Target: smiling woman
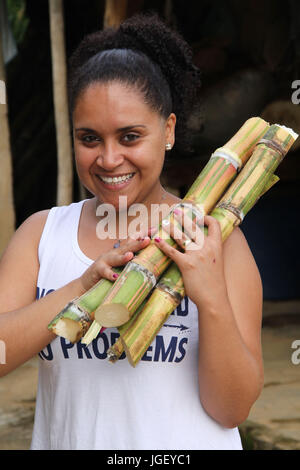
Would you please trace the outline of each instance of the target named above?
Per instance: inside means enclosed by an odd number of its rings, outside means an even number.
[[[262,366],[260,337],[262,293],[259,273],[245,239],[237,228],[222,247],[219,223],[211,217],[206,218],[208,233],[204,245],[193,252],[167,247],[162,240],[156,239],[155,244],[179,266],[187,295],[166,322],[135,369],[121,358],[113,368],[107,360],[107,351],[118,338],[118,331],[112,327],[100,332],[90,345],[69,343],[48,330],[48,324],[71,300],[82,295],[103,278],[113,281],[118,277],[116,272],[151,242],[146,231],[141,238],[133,237],[120,242],[123,211],[128,225],[137,218],[132,209],[137,202],[145,209],[141,224],[148,225],[153,206],[171,207],[180,200],[161,187],[160,178],[166,152],[176,146],[186,148],[188,140],[186,125],[200,83],[198,70],[193,66],[191,50],[184,40],[154,15],[128,18],[119,28],[96,32],[84,38],[70,58],[69,97],[77,172],[82,183],[92,194],[93,198],[35,214],[25,221],[13,237],[0,263],[0,320],[1,336],[6,345],[6,364],[1,366],[0,373],[4,375],[40,352],[39,379],[32,449],[242,449],[237,425],[245,419],[262,386]],[[97,228],[104,217],[102,209],[108,203],[118,214],[116,232],[108,230],[106,238],[97,237]],[[125,210],[121,203],[125,198],[127,202]]]
[[[108,84],[91,84],[79,97],[73,113],[74,137],[74,145],[77,170],[82,182],[97,199],[98,203],[104,202],[112,204],[119,209],[119,196],[127,196],[129,206],[137,202],[145,204],[150,211],[151,204],[160,202],[162,192],[162,188],[159,180],[164,161],[166,143],[174,143],[176,118],[173,112],[165,119],[146,104],[141,93],[134,88],[115,82]],[[93,130],[90,129],[89,123],[93,123]]]

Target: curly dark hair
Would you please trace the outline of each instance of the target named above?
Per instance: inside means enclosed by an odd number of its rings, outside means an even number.
[[[197,91],[200,86],[200,71],[194,65],[192,61],[192,50],[179,33],[171,29],[155,14],[137,14],[126,20],[117,28],[109,28],[87,35],[72,54],[69,61],[69,80],[68,84],[70,113],[72,117],[76,101],[82,91],[92,83],[97,82],[107,83],[114,80],[134,86],[143,93],[146,102],[163,116],[168,117],[170,113],[174,112],[177,118],[176,131],[176,148],[187,150],[187,120],[194,104]]]

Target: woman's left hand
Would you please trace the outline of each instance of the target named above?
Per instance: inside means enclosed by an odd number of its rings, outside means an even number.
[[[181,272],[183,280],[186,295],[197,305],[198,310],[211,305],[221,296],[227,298],[227,291],[224,271],[224,267],[222,247],[222,236],[219,222],[214,218],[210,216],[204,216],[204,224],[208,229],[208,234],[204,236],[203,231],[196,223],[191,221],[188,217],[184,217],[184,225],[183,230],[180,230],[172,224],[162,226],[176,242],[179,248],[183,249],[183,252],[176,248],[170,246],[167,242],[162,239],[154,239],[157,247],[176,263]],[[182,218],[177,210],[173,215],[178,221],[182,222]]]

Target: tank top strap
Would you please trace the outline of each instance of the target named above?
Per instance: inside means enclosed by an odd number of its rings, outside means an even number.
[[[39,244],[38,253],[40,265],[47,252],[47,256],[51,256],[51,247],[56,250],[58,241],[62,245],[67,245],[72,246],[76,254],[79,255],[78,239],[77,241],[79,222],[83,205],[85,200],[65,206],[56,206],[50,209]],[[82,254],[84,258],[83,252]]]

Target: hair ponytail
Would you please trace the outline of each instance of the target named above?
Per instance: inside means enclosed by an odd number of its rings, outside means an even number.
[[[70,112],[72,113],[78,97],[83,90],[92,83],[99,82],[109,82],[115,80],[129,84],[136,87],[143,93],[146,103],[166,117],[173,111],[177,116],[176,132],[176,147],[187,149],[186,123],[194,103],[196,94],[200,84],[200,74],[198,69],[193,65],[191,49],[187,43],[177,32],[172,30],[155,14],[138,14],[124,21],[118,29],[110,28],[90,34],[84,38],[72,55],[69,62],[69,94]]]

